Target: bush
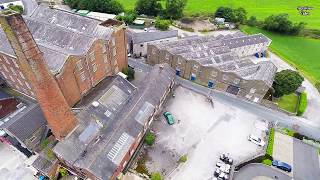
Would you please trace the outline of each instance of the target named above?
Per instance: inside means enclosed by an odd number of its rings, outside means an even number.
[[[163,179],[160,174],[161,173],[156,172],[158,173],[152,173],[151,178],[151,180],[162,180]]]
[[[315,86],[320,93],[320,82],[317,82],[315,85]]]
[[[130,81],[134,79],[135,77],[135,73],[134,69],[131,68],[131,67],[127,67],[123,69],[122,72],[123,73],[127,75],[128,76],[128,80]]]
[[[225,19],[227,22],[231,22],[243,24],[246,22],[247,18],[247,13],[245,9],[241,7],[236,9],[233,9],[229,7],[220,7],[216,10],[215,15],[215,17],[225,18]]]
[[[293,137],[294,137],[295,132],[292,130],[287,128],[283,128],[283,132],[287,135]]]
[[[272,165],[272,160],[268,159],[265,159],[261,162],[264,164],[270,166]]]
[[[63,177],[68,175],[68,171],[64,168],[60,168],[59,171],[59,172],[62,178]]]
[[[275,91],[274,94],[275,97],[280,97],[284,95],[288,95],[295,92],[301,85],[304,80],[304,78],[297,72],[292,70],[286,69],[288,70],[283,70],[279,72],[276,73],[273,84],[272,86]]]
[[[123,16],[117,16],[116,18],[117,20],[125,22],[127,24],[133,24],[134,20],[136,19],[137,15],[135,11],[130,11],[124,14],[126,15]]]
[[[160,30],[163,31],[168,30],[170,25],[170,21],[168,20],[163,20],[158,17],[157,16],[155,23],[155,27]]]
[[[121,3],[120,3],[116,0],[93,0],[95,1],[89,0],[64,0],[64,3],[68,5],[73,9],[85,9],[91,11],[106,13],[118,14],[124,11],[124,9]]]
[[[22,6],[18,5],[9,5],[9,9],[10,9],[19,13],[22,14],[24,10]]]
[[[299,105],[298,107],[297,116],[302,116],[305,111],[307,107],[307,94],[303,92],[302,94],[301,92]]]
[[[257,18],[255,16],[251,16],[247,22],[247,25],[252,26],[256,26],[258,23]]]
[[[265,30],[278,32],[279,33],[296,35],[300,33],[304,28],[305,27],[305,23],[301,22],[297,24],[293,24],[289,19],[288,14],[279,14],[277,15],[272,15],[268,17],[264,20],[264,24],[263,27]]]
[[[145,137],[145,143],[150,146],[152,146],[154,144],[155,140],[155,135],[153,133],[149,132],[148,131]]]
[[[180,157],[178,162],[181,163],[183,163],[187,161],[187,155],[186,154]]]
[[[274,136],[274,128],[271,128],[270,131],[268,143],[266,151],[266,155],[272,156],[273,150]]]

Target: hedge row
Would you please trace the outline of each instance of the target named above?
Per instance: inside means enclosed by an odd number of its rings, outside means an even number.
[[[270,131],[268,143],[266,151],[266,154],[272,156],[273,150],[274,139],[274,135],[275,131],[274,128],[271,128]]]
[[[302,116],[305,111],[307,107],[307,94],[303,92],[302,94],[301,92],[300,99],[300,100],[297,112],[297,116]]]

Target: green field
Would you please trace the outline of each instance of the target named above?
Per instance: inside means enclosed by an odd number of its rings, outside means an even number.
[[[320,40],[306,38],[302,37],[282,35],[262,30],[258,28],[245,26],[240,29],[245,32],[249,34],[259,33],[260,32],[269,37],[272,41],[270,48],[274,52],[289,63],[295,67],[301,72],[303,73],[305,77],[306,77],[313,82],[320,81]]]
[[[295,113],[296,111],[296,109],[298,101],[298,96],[295,94],[288,94],[290,95],[285,95],[280,98],[276,101],[278,104],[278,105],[280,108],[285,110],[289,112]]]
[[[187,5],[185,11],[186,14],[203,13],[214,13],[217,7],[223,6],[227,6],[235,8],[240,7],[244,7],[248,12],[248,17],[254,15],[259,19],[263,19],[268,16],[272,14],[285,13],[289,14],[291,21],[298,22],[302,21],[307,23],[307,27],[313,29],[320,29],[320,0],[227,0],[187,0]],[[300,15],[296,8],[299,6],[310,6],[314,8],[309,16],[304,16]],[[125,9],[129,10],[134,8],[136,0],[117,0],[124,5]]]

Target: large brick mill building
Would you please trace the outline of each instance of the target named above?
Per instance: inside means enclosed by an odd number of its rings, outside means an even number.
[[[148,46],[148,51],[147,62],[152,65],[162,63],[169,63],[176,71],[176,75],[180,76],[205,86],[222,91],[241,96],[253,101],[258,102],[261,100],[272,85],[274,76],[277,69],[275,65],[269,61],[252,61],[253,56],[259,57],[263,57],[267,55],[267,50],[271,40],[262,34],[257,34],[248,36],[240,32],[238,32],[231,35],[207,36],[200,37],[196,36],[183,38],[175,41],[150,44]]]
[[[145,79],[136,86],[116,74],[127,67],[127,59],[125,29],[121,23],[111,20],[103,22],[73,14],[65,11],[53,9],[41,4],[29,18],[9,11],[0,14],[0,38],[1,42],[0,47],[0,77],[13,89],[35,99],[39,104],[50,129],[59,142],[52,150],[59,160],[48,160],[41,156],[34,162],[34,167],[43,173],[54,172],[49,166],[56,168],[59,163],[75,174],[83,178],[98,179],[117,179],[130,160],[144,135],[153,120],[154,115],[160,112],[163,103],[173,87],[175,74],[172,68],[167,64],[155,66]]]

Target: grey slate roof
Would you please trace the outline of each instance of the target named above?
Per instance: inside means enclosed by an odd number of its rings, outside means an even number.
[[[170,38],[178,37],[178,31],[176,30],[172,30],[168,31],[156,31],[148,32],[130,33],[126,33],[132,38],[128,38],[133,41],[133,44],[137,44],[141,43],[154,41],[163,39]]]
[[[2,91],[0,91],[0,100],[11,98],[11,97],[13,97],[8,94]]]
[[[160,100],[175,76],[173,69],[167,63],[160,72],[159,67],[157,64],[154,68],[138,87],[135,87],[127,81],[119,76],[105,79],[75,107],[83,109],[76,115],[80,123],[77,129],[69,136],[64,140],[59,142],[54,149],[56,154],[64,159],[69,163],[81,168],[86,169],[101,179],[109,179],[116,169],[131,145],[138,135],[143,129],[143,124],[151,115],[155,106],[159,105]],[[97,107],[94,107],[92,102],[99,102]]]
[[[232,72],[236,74],[245,79],[252,80],[261,80],[265,82],[268,86],[272,86],[273,76],[277,69],[272,62],[265,62],[256,64],[249,60],[243,58],[239,58],[238,55],[232,52],[232,48],[245,47],[251,45],[263,43],[268,43],[272,41],[262,34],[257,34],[248,36],[240,32],[235,32],[237,33],[225,35],[227,36],[220,35],[216,37],[212,36],[199,36],[181,39],[176,41],[157,43],[153,44],[159,48],[166,50],[175,55],[180,55],[187,60],[194,60],[198,62],[204,66],[211,66],[217,68],[222,71],[227,72]]]
[[[63,66],[69,55],[85,55],[95,40],[99,39],[108,40],[112,33],[112,29],[110,28],[99,25],[101,22],[93,19],[74,14],[66,11],[50,8],[44,4],[40,4],[34,12],[31,17],[23,17],[29,29],[43,54],[44,52],[45,61],[52,73],[57,74]],[[0,41],[4,43],[0,43],[0,52],[16,57],[2,29],[0,27]]]

